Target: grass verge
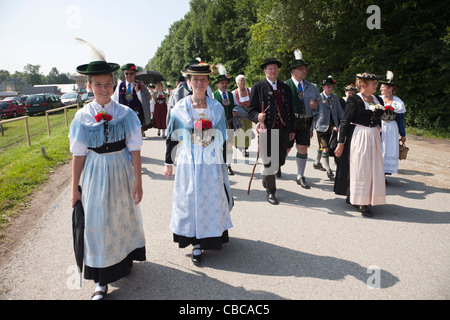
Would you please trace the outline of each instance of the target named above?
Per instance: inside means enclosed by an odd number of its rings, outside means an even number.
[[[35,132],[31,139],[31,147],[27,145],[26,140],[16,143],[14,141],[18,135],[15,130],[24,132],[22,120],[21,125],[9,126],[4,138],[3,143],[8,144],[4,141],[9,140],[10,146],[3,149],[0,153],[0,230],[4,228],[12,216],[19,212],[22,208],[27,206],[27,201],[34,190],[48,179],[50,173],[57,167],[68,162],[71,158],[68,135],[70,129],[60,122],[59,117],[65,117],[62,115],[55,115],[50,117],[52,125],[52,135],[48,136],[46,126],[42,126],[42,122],[45,122],[45,117],[37,117],[29,118],[34,121],[34,125],[30,120],[30,132],[32,127]],[[40,149],[44,146],[46,155],[45,157]],[[72,112],[69,121],[73,118],[74,112]]]

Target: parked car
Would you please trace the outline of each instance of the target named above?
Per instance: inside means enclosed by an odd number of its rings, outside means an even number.
[[[78,104],[80,108],[81,107],[83,106],[83,103],[81,98],[79,94],[75,92],[71,92],[73,93],[66,93],[61,96],[61,102],[65,105]]]
[[[28,96],[25,104],[28,115],[32,115],[38,113],[42,113],[47,110],[62,107],[63,105],[60,99],[54,94],[48,93],[38,94]]]
[[[26,113],[26,109],[24,104],[21,101],[17,100],[4,100],[0,101],[0,111],[2,115],[2,117],[16,117],[19,115]]]
[[[87,103],[94,100],[94,96],[93,92],[87,92],[82,95],[82,101],[85,103]]]

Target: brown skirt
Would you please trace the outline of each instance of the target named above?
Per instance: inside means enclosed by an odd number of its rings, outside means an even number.
[[[154,113],[154,122],[155,128],[160,129],[166,129],[167,106],[166,103],[159,104],[157,103],[155,104]]]

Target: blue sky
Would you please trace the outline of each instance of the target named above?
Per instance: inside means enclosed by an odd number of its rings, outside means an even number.
[[[41,66],[40,72],[46,76],[52,67],[56,67],[60,72],[75,73],[76,66],[92,61],[86,49],[75,41],[76,36],[94,44],[104,52],[108,62],[114,62],[122,65],[129,62],[144,67],[154,55],[161,42],[168,33],[169,28],[173,22],[181,20],[189,10],[189,0],[166,0],[162,1],[144,0],[107,1],[103,0],[37,0],[0,0],[0,37],[1,41],[0,68],[10,72],[23,71],[23,67],[28,63]]]

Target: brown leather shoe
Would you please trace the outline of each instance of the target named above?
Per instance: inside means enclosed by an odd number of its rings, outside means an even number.
[[[368,217],[372,217],[373,215],[369,209],[367,205],[360,205],[359,207],[359,211],[361,212],[363,216]]]

